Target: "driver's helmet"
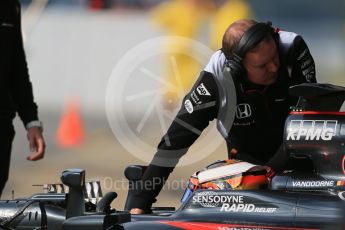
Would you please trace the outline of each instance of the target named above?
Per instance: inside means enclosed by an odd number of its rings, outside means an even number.
[[[269,182],[266,170],[244,161],[229,159],[230,160],[217,161],[209,165],[204,169],[200,171],[196,172],[191,176],[189,180],[188,185],[183,196],[181,200],[184,203],[191,195],[194,191],[198,189],[229,190],[251,190],[256,189],[267,188],[268,182]]]

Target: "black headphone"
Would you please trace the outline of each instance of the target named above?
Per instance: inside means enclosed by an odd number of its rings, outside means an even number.
[[[224,47],[222,50],[225,55],[227,59],[227,65],[229,66],[231,74],[234,80],[237,81],[247,80],[247,72],[245,68],[242,63],[244,57],[247,52],[252,49],[256,47],[267,35],[271,34],[274,39],[277,40],[277,34],[276,30],[272,27],[272,23],[270,22],[265,23],[261,22],[253,25],[244,33],[235,49],[232,54],[227,54],[224,51]]]

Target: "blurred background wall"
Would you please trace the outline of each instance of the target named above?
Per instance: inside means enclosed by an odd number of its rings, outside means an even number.
[[[303,35],[312,53],[316,63],[318,81],[341,85],[345,85],[344,71],[345,47],[345,2],[341,0],[299,0],[281,1],[271,0],[249,1],[201,0],[191,1],[197,9],[183,7],[172,12],[167,27],[158,24],[153,15],[156,9],[169,1],[156,0],[22,0],[22,10],[23,30],[27,58],[36,101],[39,106],[40,116],[45,125],[45,135],[48,147],[45,159],[37,163],[27,162],[25,158],[28,150],[25,134],[21,123],[16,119],[17,133],[13,149],[10,179],[4,192],[4,198],[11,198],[14,189],[14,196],[26,196],[41,189],[30,185],[59,181],[60,172],[65,168],[78,167],[86,169],[88,178],[99,178],[106,190],[115,190],[121,194],[114,206],[122,207],[126,191],[124,187],[119,187],[115,184],[123,180],[123,170],[127,164],[148,164],[123,147],[132,143],[122,143],[113,133],[107,120],[105,103],[108,84],[114,68],[125,57],[126,52],[148,40],[165,35],[178,35],[190,38],[213,50],[217,49],[216,43],[212,43],[215,33],[215,20],[217,16],[225,18],[218,20],[226,25],[236,18],[247,15],[260,21],[272,21],[274,26]],[[138,138],[155,146],[159,141],[167,126],[171,120],[167,119],[164,128],[157,118],[157,114],[147,112],[149,101],[142,95],[142,100],[135,100],[132,105],[124,97],[123,104],[114,104],[114,108],[125,112],[129,126],[137,131]],[[146,78],[149,72],[167,82],[164,61],[167,52],[163,46],[162,52],[133,64],[136,70],[132,70],[128,84],[123,85],[123,92],[133,91],[137,93],[149,91],[156,86]],[[195,163],[176,169],[170,180],[180,181],[188,179],[190,174],[211,162],[226,157],[226,149],[222,143],[201,160],[195,157]],[[169,187],[161,194],[158,205],[177,205],[182,192],[182,188],[173,189]],[[176,24],[183,26],[190,25],[185,30],[192,33],[179,34],[168,30]],[[193,82],[198,76],[197,72],[189,75]],[[175,113],[178,105],[166,109]],[[145,121],[138,132],[138,123]],[[116,85],[112,85],[114,91],[120,90]],[[141,119],[145,114],[149,114],[146,120]],[[209,145],[201,140],[199,145]],[[199,60],[199,66],[206,64]],[[198,154],[198,149],[190,149]],[[223,5],[232,3],[227,8]],[[183,59],[182,63],[189,62]],[[147,154],[153,155],[153,151]]]

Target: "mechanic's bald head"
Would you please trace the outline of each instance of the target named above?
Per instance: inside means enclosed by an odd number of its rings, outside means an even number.
[[[239,43],[241,39],[241,38],[246,31],[248,29],[252,26],[257,23],[255,20],[247,19],[242,19],[234,22],[228,27],[223,37],[222,44],[222,49],[228,59],[232,54],[236,47]]]

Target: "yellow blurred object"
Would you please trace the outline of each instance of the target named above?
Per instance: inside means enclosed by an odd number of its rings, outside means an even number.
[[[213,8],[212,1],[206,0],[173,0],[162,3],[152,10],[152,16],[154,21],[160,26],[167,30],[168,35],[181,36],[191,38],[195,37],[198,30],[199,25],[204,18],[208,15]]]
[[[210,36],[211,46],[215,50],[222,47],[222,38],[224,33],[229,26],[231,24],[235,21],[239,19],[249,18],[253,17],[252,11],[250,5],[244,0],[228,0],[224,2],[214,15],[211,20]]]
[[[166,30],[168,35],[175,36],[181,36],[192,39],[196,37],[204,19],[209,15],[214,7],[212,1],[208,0],[172,0],[161,4],[152,11],[152,15],[154,22]],[[165,87],[163,94],[163,102],[167,108],[175,108],[180,102],[180,100],[191,87],[197,77],[201,65],[192,56],[191,52],[193,52],[191,46],[185,43],[182,44],[177,43],[168,47],[163,47],[167,52],[168,54],[164,60],[164,71],[163,76],[173,87]]]

